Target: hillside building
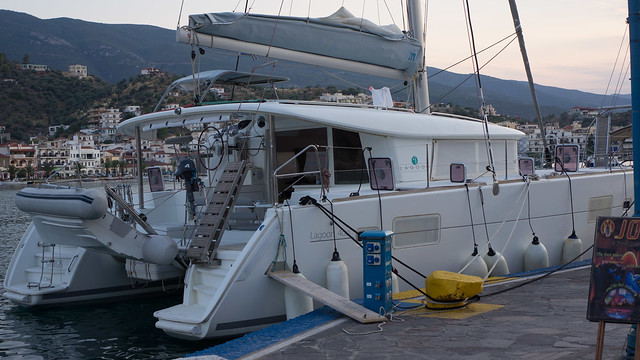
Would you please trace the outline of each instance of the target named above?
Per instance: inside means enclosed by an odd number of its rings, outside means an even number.
[[[66,146],[69,152],[69,161],[73,164],[77,163],[81,165],[81,173],[88,176],[92,176],[101,172],[102,164],[100,150],[96,149],[94,140],[92,136],[81,133],[78,133],[74,135],[72,140],[67,141]],[[78,171],[74,165],[69,166],[65,167],[65,170],[74,171]]]
[[[0,181],[10,180],[10,175],[8,171],[10,157],[6,155],[0,153]]]
[[[329,93],[323,93],[318,100],[328,102],[335,102],[341,104],[365,104],[371,101],[371,96],[367,95],[363,93],[359,93],[358,95],[345,95],[339,92],[333,94]]]
[[[69,128],[71,126],[67,125],[54,125],[48,127],[48,135],[51,136],[55,136],[56,133],[60,131],[63,131]]]
[[[38,64],[21,64],[21,70],[31,71],[40,72],[44,72],[49,70],[49,69],[48,65]]]
[[[599,110],[595,108],[585,107],[572,107],[569,111],[569,115],[572,116],[597,116],[599,112]]]
[[[86,66],[78,64],[74,65],[70,65],[68,68],[68,71],[71,76],[79,78],[86,78],[88,74],[87,71],[87,66]]]
[[[141,70],[141,74],[144,75],[157,75],[162,73],[159,69],[151,67],[150,68],[146,68]]]
[[[28,167],[35,168],[37,164],[36,157],[37,148],[35,146],[22,144],[18,143],[9,144],[9,164],[19,169],[23,169]]]
[[[109,139],[113,140],[115,138],[116,128],[120,121],[122,120],[123,116],[119,109],[111,108],[103,111],[100,118],[99,122],[100,132],[100,139],[103,140]]]
[[[127,106],[123,108],[122,112],[125,114],[132,114],[135,116],[140,116],[141,114],[141,107],[137,105],[130,105],[132,106]]]
[[[61,166],[67,164],[69,159],[69,152],[66,146],[68,139],[63,137],[53,140],[48,140],[41,143],[38,148],[39,152],[38,162],[40,167],[47,163],[56,166]]]

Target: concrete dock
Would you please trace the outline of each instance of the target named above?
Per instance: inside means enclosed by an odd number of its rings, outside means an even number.
[[[522,287],[501,294],[481,297],[480,301],[460,310],[434,313],[423,308],[406,310],[418,304],[410,300],[402,301],[393,319],[380,327],[376,324],[360,324],[329,309],[324,309],[278,325],[275,329],[265,329],[189,356],[204,359],[325,359],[385,359],[395,357],[429,359],[594,359],[598,324],[586,319],[590,267],[562,271]],[[603,359],[623,359],[622,353],[630,325],[607,323],[605,330]],[[519,284],[520,280],[485,286],[484,295]]]

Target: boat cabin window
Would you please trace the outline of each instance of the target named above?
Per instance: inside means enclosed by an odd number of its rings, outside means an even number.
[[[276,131],[276,165],[278,168],[310,145],[319,145],[318,152],[320,163],[319,165],[315,150],[309,150],[299,156],[279,171],[279,175],[288,174],[292,175],[289,177],[283,177],[278,180],[278,194],[279,202],[290,198],[294,185],[315,185],[320,184],[320,178],[317,174],[307,175],[294,175],[305,172],[316,171],[320,168],[328,168],[326,152],[327,140],[327,128],[317,128],[313,129],[305,129],[281,131]]]
[[[393,220],[392,226],[392,230],[394,234],[393,241],[393,249],[399,249],[438,244],[440,240],[440,214],[426,214],[424,215],[397,217]]]
[[[334,176],[335,184],[347,184],[368,183],[368,175],[366,169],[365,160],[359,133],[338,129],[332,129],[333,144]]]

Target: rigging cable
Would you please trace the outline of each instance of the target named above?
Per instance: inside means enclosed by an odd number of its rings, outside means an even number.
[[[628,41],[625,42],[627,34],[628,28],[628,26],[625,26],[625,30],[619,47],[611,74],[605,91],[601,105],[601,107],[603,107],[606,100],[606,97],[614,75],[615,74],[618,62],[621,52],[622,48],[626,42],[628,45]],[[627,45],[627,50],[628,52],[629,48]],[[625,54],[625,58],[626,60],[626,56]]]
[[[470,79],[476,76],[475,72],[468,76],[461,82],[456,86],[448,92],[441,96],[440,95],[439,103],[445,98],[456,90]],[[498,56],[500,54],[512,43],[518,38],[514,36],[504,47],[486,62],[479,68],[482,69]],[[469,59],[472,55],[436,73],[428,77],[435,76]],[[430,107],[432,107],[436,104],[431,104]],[[506,39],[501,40],[500,42]],[[478,52],[481,53],[482,51]]]
[[[397,26],[395,20],[391,11],[386,0],[383,0],[384,3],[388,13],[391,18],[393,24]]]
[[[615,105],[620,94],[621,93],[624,82],[628,77],[627,75],[630,69],[630,62],[628,62],[626,66],[626,69],[623,75],[622,71],[619,76],[618,85],[616,88],[616,91],[614,99],[612,101],[612,105]],[[626,61],[626,57],[625,55],[625,59]]]
[[[480,69],[484,68],[487,64],[505,50],[512,42],[516,40],[516,34],[515,32],[505,37],[490,45],[485,48],[478,51],[478,55],[505,41],[512,38],[507,45],[506,45],[500,50],[483,65]],[[457,62],[428,76],[429,79],[440,74],[468,60],[474,56],[471,55]],[[470,77],[476,76],[473,73]]]
[[[495,169],[488,124],[488,117],[485,108],[485,101],[481,84],[480,69],[476,50],[473,30],[471,20],[468,0],[465,0],[466,4],[468,20],[468,24],[470,32],[470,39],[472,46],[477,77],[478,90],[480,94],[481,105],[480,110],[480,114],[484,120],[485,142],[489,164],[487,166],[487,170],[492,172],[493,184],[492,192],[494,196],[497,196],[499,192],[499,185]]]
[[[237,9],[239,6],[242,0],[238,0],[238,1],[235,6],[233,10],[231,11],[235,13],[237,10]],[[245,14],[246,12],[246,5],[245,7]],[[247,0],[247,4],[248,2],[248,0]]]
[[[402,29],[405,34],[406,32],[406,17],[405,15],[406,7],[404,4],[404,0],[402,0],[400,1],[401,5],[401,15],[403,23],[403,27]]]
[[[182,14],[184,4],[184,0],[182,0],[181,3],[178,19],[177,24],[177,29],[181,28],[180,27],[180,22]]]

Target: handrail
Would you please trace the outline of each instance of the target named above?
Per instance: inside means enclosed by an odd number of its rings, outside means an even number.
[[[137,223],[146,231],[148,235],[157,235],[157,232],[144,220],[140,216],[126,201],[110,188],[105,184],[105,190],[108,196],[115,200],[134,220]]]
[[[274,190],[273,193],[273,204],[278,204],[278,184],[277,179],[284,177],[292,177],[302,175],[309,175],[316,174],[320,175],[321,189],[321,199],[325,197],[324,187],[324,183],[321,169],[320,164],[320,158],[318,150],[319,145],[315,145],[311,144],[313,145],[309,145],[289,159],[276,169],[273,173],[274,180],[273,185]],[[278,174],[281,169],[293,161],[298,157],[304,153],[305,153],[310,149],[314,149],[316,156],[316,162],[319,169],[315,171],[297,172],[296,173]]]

